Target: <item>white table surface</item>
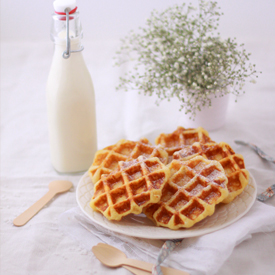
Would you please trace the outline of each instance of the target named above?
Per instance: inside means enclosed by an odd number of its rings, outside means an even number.
[[[75,191],[78,182],[83,173],[59,175],[52,167],[50,162],[45,93],[45,88],[53,52],[53,45],[49,42],[31,42],[27,43],[3,42],[1,46],[1,190],[0,197],[1,223],[0,227],[1,249],[0,275],[28,274],[131,274],[123,269],[95,268],[92,262],[94,258],[93,253],[82,248],[72,239],[59,231],[57,220],[59,215],[68,209],[76,206]],[[115,91],[119,76],[123,70],[112,66],[112,59],[118,42],[110,41],[84,42],[85,46],[84,57],[92,76],[96,92],[98,136],[98,148],[113,144],[122,138],[135,140],[146,136],[152,143],[157,135],[162,132],[172,132],[179,125],[184,126],[183,114],[179,112],[177,102],[163,103],[157,108],[154,104],[155,98],[146,97],[135,92],[128,93]],[[246,84],[246,95],[239,98],[237,104],[231,97],[226,124],[218,130],[209,132],[212,140],[228,142],[234,150],[243,155],[248,169],[256,180],[259,192],[263,191],[269,186],[275,183],[275,165],[261,160],[251,149],[234,144],[234,138],[253,142],[258,145],[267,153],[275,157],[275,61],[274,43],[267,44],[254,42],[248,45],[258,69],[263,72],[256,84]],[[254,234],[251,238],[238,245],[218,273],[222,275],[237,274],[275,274],[275,232]],[[25,226],[18,228],[12,225],[12,220],[47,192],[49,182],[56,179],[67,179],[73,182],[74,190],[56,197]],[[275,196],[266,203],[275,207]]]

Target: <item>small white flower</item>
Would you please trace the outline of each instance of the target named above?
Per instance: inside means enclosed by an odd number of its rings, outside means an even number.
[[[179,68],[179,63],[176,62],[174,65],[174,67],[177,71]]]

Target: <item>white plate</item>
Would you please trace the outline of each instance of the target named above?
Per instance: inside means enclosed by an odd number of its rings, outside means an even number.
[[[93,194],[93,184],[87,172],[86,172],[81,179],[77,187],[76,198],[79,205],[84,214],[94,222],[105,228],[115,232],[130,236],[152,239],[172,239],[185,238],[199,236],[221,229],[231,224],[239,219],[248,212],[248,211],[252,206],[256,198],[256,183],[253,177],[250,174],[250,179],[248,184],[244,191],[229,204],[220,204],[216,206],[216,210],[212,216],[206,218],[192,227],[188,229],[173,230],[166,228],[154,226],[153,222],[147,218],[144,214],[136,215],[130,215],[125,217],[120,221],[110,221],[100,213],[92,210],[89,203]]]

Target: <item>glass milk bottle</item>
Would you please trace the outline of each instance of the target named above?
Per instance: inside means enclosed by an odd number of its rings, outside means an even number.
[[[55,48],[46,89],[47,99],[48,118],[51,158],[54,168],[60,173],[77,172],[87,170],[92,163],[94,155],[97,149],[96,117],[95,110],[95,100],[93,84],[82,55],[83,46],[81,46],[82,30],[76,5],[75,0],[55,0],[54,5],[55,13],[52,17],[52,22],[51,37],[55,44]]]

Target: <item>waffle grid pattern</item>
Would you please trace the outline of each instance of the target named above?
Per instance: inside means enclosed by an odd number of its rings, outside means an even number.
[[[228,186],[229,194],[227,198],[222,203],[230,203],[237,196],[242,192],[248,183],[249,179],[249,172],[245,168],[244,160],[241,154],[235,154],[234,150],[226,143],[222,142],[220,143],[209,143],[207,144],[195,143],[191,146],[187,146],[173,155],[173,159],[187,160],[196,156],[200,155],[210,160],[217,160],[222,166],[228,179]]]
[[[174,152],[181,150],[183,146],[188,145],[190,145],[196,142],[206,143],[208,142],[212,142],[207,131],[201,127],[199,127],[195,129],[192,128],[188,129],[182,127],[178,127],[174,132],[167,134],[162,133],[155,139],[155,143],[158,145],[162,145],[164,147],[168,154],[169,159],[169,163],[172,161]]]
[[[91,200],[90,205],[94,210],[99,211],[107,218],[110,220],[120,220],[122,217],[132,213],[135,214],[140,214],[143,208],[150,203],[158,202],[161,196],[163,187],[169,178],[170,172],[168,168],[156,157],[147,159],[143,156],[141,156],[136,159],[128,162],[118,162],[118,169],[108,175],[104,175],[94,186],[94,195]]]
[[[150,145],[148,140],[144,138],[139,141],[131,141],[122,139],[114,145],[109,146],[103,149],[98,151],[95,155],[93,163],[88,171],[91,178],[95,184],[100,179],[103,174],[109,174],[117,168],[120,161],[127,161],[135,159],[141,156],[148,157],[158,157],[165,165],[168,159],[168,155],[166,151],[160,146],[154,146]]]
[[[79,206],[84,215],[96,225],[99,225],[108,230],[130,236],[142,238],[158,239],[167,239],[184,238],[200,236],[223,228],[233,223],[247,213],[253,204],[257,194],[257,187],[254,178],[250,175],[249,183],[242,193],[230,204],[218,204],[213,215],[206,218],[187,230],[170,230],[167,228],[154,226],[151,220],[144,215],[129,215],[125,217],[119,222],[114,222],[110,221],[99,212],[93,210],[90,206],[90,200],[94,193],[94,186],[87,171],[80,180],[76,188],[76,198]]]
[[[198,156],[186,162],[174,160],[169,164],[171,175],[168,181],[165,185],[162,191],[162,196],[160,202],[155,204],[151,204],[144,209],[144,213],[159,226],[167,227],[171,229],[188,228],[192,226],[206,217],[212,215],[215,209],[215,205],[221,202],[228,195],[227,184],[227,179],[221,164],[216,161],[207,160],[200,156]]]

